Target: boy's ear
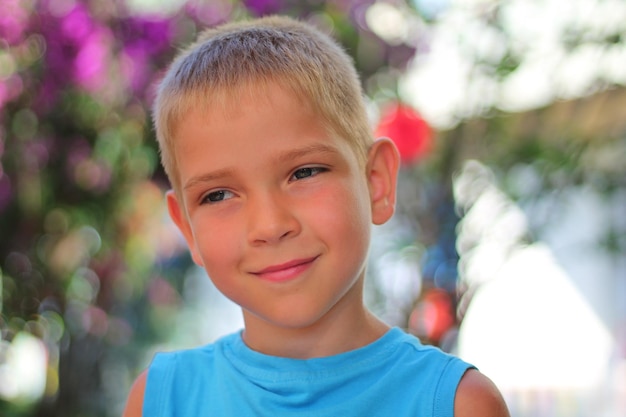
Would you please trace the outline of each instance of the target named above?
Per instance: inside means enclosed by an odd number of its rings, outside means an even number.
[[[169,190],[166,194],[166,198],[169,215],[178,228],[181,232],[186,241],[192,256],[193,261],[199,266],[203,266],[202,260],[196,248],[195,241],[191,227],[184,210],[184,206],[178,200],[177,196],[173,190]]]
[[[395,210],[397,179],[400,159],[398,150],[393,142],[388,138],[378,138],[371,147],[368,154],[367,173],[370,195],[372,215],[372,220],[374,224],[379,225],[383,224],[391,218]]]

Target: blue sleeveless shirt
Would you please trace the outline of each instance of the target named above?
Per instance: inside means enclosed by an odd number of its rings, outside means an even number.
[[[329,416],[453,417],[454,397],[459,382],[466,370],[472,366],[433,347],[422,345],[418,339],[397,328],[392,328],[378,340],[361,348],[329,357],[302,360],[268,356],[252,350],[245,345],[239,332],[226,336],[211,344],[195,349],[156,354],[149,368],[144,398],[143,417],[186,417]]]

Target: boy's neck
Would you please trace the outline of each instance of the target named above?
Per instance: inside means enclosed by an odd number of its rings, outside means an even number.
[[[331,311],[326,319],[321,320],[310,326],[299,328],[290,328],[274,326],[255,317],[247,317],[244,311],[246,327],[243,333],[243,341],[253,350],[268,355],[298,359],[307,359],[331,356],[360,348],[377,340],[389,330],[389,326],[384,323],[376,317],[362,305],[360,311],[340,312],[335,318]]]

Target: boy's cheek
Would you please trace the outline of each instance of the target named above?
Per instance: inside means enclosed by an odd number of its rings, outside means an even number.
[[[206,268],[218,266],[228,262],[228,260],[236,257],[239,252],[241,235],[241,231],[227,225],[233,222],[205,222],[203,223],[191,222],[191,239],[187,240],[193,261],[199,266]]]

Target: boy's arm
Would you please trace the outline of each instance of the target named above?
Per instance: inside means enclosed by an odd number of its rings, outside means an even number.
[[[507,407],[501,394],[491,380],[475,369],[470,369],[465,374],[460,381],[455,398],[454,407],[454,417],[473,417],[477,416],[486,417],[510,417]]]
[[[147,371],[143,371],[137,378],[133,384],[131,388],[123,415],[123,417],[142,417],[142,412],[144,395],[145,387],[146,383]]]

